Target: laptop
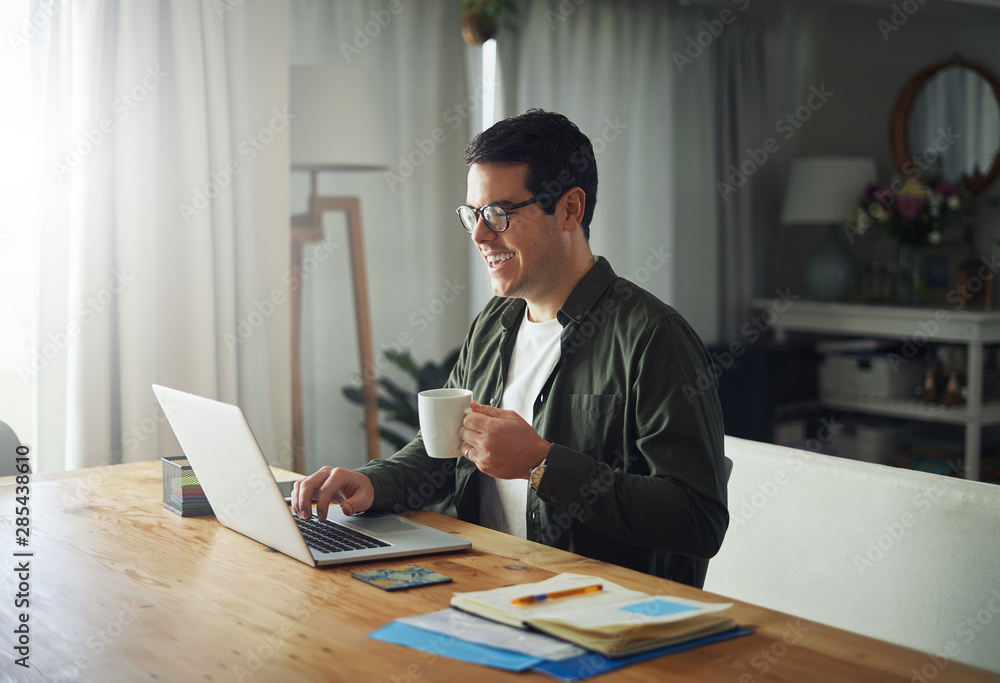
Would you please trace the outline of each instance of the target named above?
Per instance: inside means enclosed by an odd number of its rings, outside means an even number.
[[[292,513],[240,408],[235,406],[154,384],[153,391],[218,520],[227,527],[311,566],[324,566],[462,550],[471,547],[471,542],[393,514],[375,514],[345,515],[337,505],[330,505],[327,522],[320,522],[314,515],[312,520],[303,521]]]

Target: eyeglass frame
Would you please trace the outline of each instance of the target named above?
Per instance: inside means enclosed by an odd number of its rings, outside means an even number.
[[[470,209],[476,214],[476,223],[482,220],[488,229],[495,233],[501,233],[506,231],[510,226],[510,212],[552,197],[560,197],[566,192],[555,192],[553,193],[545,193],[537,195],[525,201],[517,203],[508,207],[501,204],[493,203],[477,208],[467,205],[458,206],[455,211],[459,215],[461,224],[464,230],[470,235],[474,231],[475,223],[471,230],[461,218],[461,211],[464,209]],[[494,207],[499,209],[503,212],[506,225],[503,229],[495,229],[483,217],[483,212],[489,207]]]

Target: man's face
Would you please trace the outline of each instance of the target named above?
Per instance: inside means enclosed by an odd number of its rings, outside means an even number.
[[[560,277],[567,260],[565,251],[567,244],[555,216],[548,216],[537,203],[510,211],[509,229],[501,233],[492,232],[480,219],[471,235],[489,271],[493,293],[498,296],[524,298],[531,304],[533,300],[543,300]],[[532,194],[524,185],[527,165],[489,164],[472,164],[469,171],[466,204],[477,208],[490,204],[510,206],[532,198]]]

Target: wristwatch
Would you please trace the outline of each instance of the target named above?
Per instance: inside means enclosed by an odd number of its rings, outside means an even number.
[[[533,490],[537,491],[539,485],[544,474],[546,466],[547,457],[538,465],[531,469],[529,476],[529,480],[530,486]]]

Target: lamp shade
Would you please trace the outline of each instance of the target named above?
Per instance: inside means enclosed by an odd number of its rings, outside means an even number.
[[[347,170],[382,170],[388,168],[389,156],[385,137],[386,130],[370,72],[359,68],[336,66],[292,66],[290,80],[291,138],[290,139],[292,169]]]
[[[787,185],[783,206],[781,220],[785,224],[820,225],[838,224],[847,221],[863,190],[867,184],[876,180],[876,169],[874,160],[863,157],[822,156],[801,158],[793,162]]]

